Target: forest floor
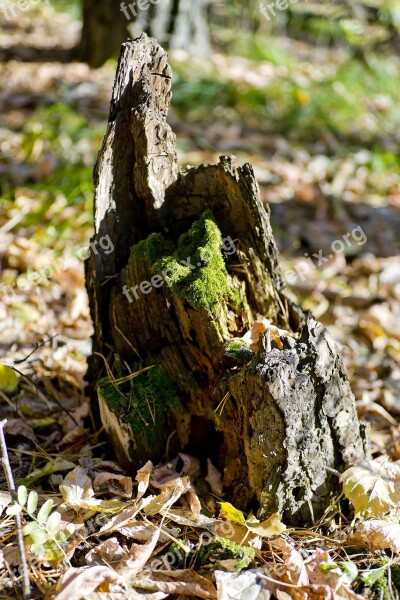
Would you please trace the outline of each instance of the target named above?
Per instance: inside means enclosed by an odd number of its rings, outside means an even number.
[[[78,535],[55,543],[51,534],[31,530],[31,578],[35,597],[72,598],[78,588],[88,596],[97,589],[105,592],[114,580],[125,595],[123,574],[130,569],[130,597],[161,599],[172,593],[185,597],[218,598],[268,598],[271,590],[281,598],[328,598],[333,588],[338,598],[359,598],[350,586],[365,597],[395,597],[399,579],[400,526],[392,514],[391,531],[373,530],[374,537],[386,538],[368,550],[351,555],[345,544],[348,524],[338,499],[325,521],[309,531],[292,531],[263,543],[226,504],[222,517],[212,513],[215,502],[207,507],[207,516],[194,518],[189,509],[175,508],[155,538],[152,528],[175,493],[176,501],[187,492],[182,478],[180,494],[161,481],[176,480],[174,469],[143,470],[136,480],[143,498],[126,504],[132,495],[132,479],[110,457],[108,444],[90,420],[84,378],[92,331],[84,283],[83,259],[92,233],[92,169],[104,134],[116,63],[111,60],[101,69],[60,61],[79,36],[79,24],[73,16],[46,6],[8,21],[0,14],[2,41],[0,79],[0,335],[1,363],[19,369],[18,381],[0,369],[0,419],[8,419],[5,431],[14,479],[58,505],[64,527],[74,521]],[[400,460],[400,162],[398,151],[400,140],[400,57],[373,53],[360,61],[346,49],[313,47],[281,37],[242,56],[215,53],[208,62],[195,64],[182,52],[173,53],[174,95],[169,120],[178,138],[179,161],[183,165],[217,162],[219,154],[235,154],[237,164],[253,164],[264,202],[268,204],[289,294],[328,326],[343,352],[360,416],[371,423],[372,456],[381,463]],[[208,578],[206,568],[188,569],[198,562],[199,536],[206,531],[223,536],[225,523],[234,528],[234,541],[241,540],[241,526],[250,541],[252,570],[239,575],[237,565],[249,557],[232,546],[208,562],[225,563],[227,575]],[[15,539],[13,517],[4,513],[0,525],[0,597],[20,597],[20,563]],[[165,567],[179,566],[179,574],[163,580],[143,574],[140,569],[155,555]],[[378,492],[380,506],[399,487],[397,471],[386,488]],[[198,457],[183,456],[184,467],[178,474],[190,475]],[[0,492],[0,515],[10,502],[7,492]],[[88,581],[83,566],[96,567]],[[131,588],[148,591],[147,595],[135,596]],[[382,505],[368,516],[382,517]],[[159,496],[149,496],[148,486],[159,492]],[[181,550],[185,559],[169,559]],[[229,597],[234,584],[241,592]],[[123,544],[130,545],[129,561]],[[130,543],[146,540],[146,547]],[[264,585],[253,574],[262,573]],[[95,513],[104,517],[94,524]]]

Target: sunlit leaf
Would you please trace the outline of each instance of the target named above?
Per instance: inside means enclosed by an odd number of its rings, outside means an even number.
[[[220,505],[221,506],[220,513],[220,517],[239,524],[244,526],[246,525],[246,521],[243,513],[237,509],[231,504],[228,502],[221,502]]]
[[[18,376],[14,369],[6,365],[0,364],[0,389],[7,393],[12,393],[18,388],[19,380]]]

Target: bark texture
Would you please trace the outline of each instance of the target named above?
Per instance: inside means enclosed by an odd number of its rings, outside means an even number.
[[[135,469],[150,459],[156,462],[173,456],[179,448],[212,460],[222,472],[228,498],[239,508],[256,510],[264,517],[278,510],[288,523],[306,524],[322,514],[339,484],[331,469],[339,470],[366,454],[365,436],[356,414],[354,398],[340,356],[326,329],[286,298],[267,209],[262,205],[251,165],[236,168],[231,157],[221,157],[219,164],[178,170],[174,136],[166,120],[171,94],[171,73],[165,53],[155,41],[144,35],[123,45],[111,102],[109,124],[95,171],[95,235],[91,245],[100,249],[105,236],[112,242],[113,253],[93,252],[86,265],[88,290],[95,333],[88,379],[97,387],[101,417],[120,461]],[[271,347],[268,332],[262,335],[256,352],[241,340],[260,314],[281,330]],[[100,378],[102,368],[107,377]]]

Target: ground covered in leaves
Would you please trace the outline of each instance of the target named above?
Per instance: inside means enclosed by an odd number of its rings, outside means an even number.
[[[73,10],[67,13],[48,5],[22,13],[9,22],[0,14],[2,37],[0,91],[0,329],[1,363],[17,370],[0,367],[0,419],[7,419],[5,434],[14,477],[19,487],[17,500],[13,505],[2,473],[0,499],[0,598],[21,597],[22,568],[17,545],[13,512],[19,512],[23,521],[33,598],[79,598],[110,589],[121,597],[160,600],[167,597],[235,599],[395,598],[400,588],[400,526],[398,516],[400,497],[400,288],[400,160],[398,154],[400,123],[400,59],[389,49],[358,58],[349,46],[318,47],[284,38],[256,41],[238,56],[215,53],[208,62],[194,65],[182,51],[170,57],[175,75],[171,125],[178,135],[181,165],[216,162],[220,153],[233,153],[238,163],[253,163],[264,200],[270,206],[273,229],[281,252],[281,265],[290,293],[328,327],[343,350],[360,416],[371,423],[373,459],[342,474],[343,492],[327,509],[324,519],[309,530],[287,530],[277,514],[264,524],[236,510],[222,494],[219,469],[208,460],[204,471],[198,457],[181,454],[165,466],[147,464],[137,473],[125,473],[112,458],[106,441],[90,417],[83,378],[90,349],[91,327],[84,284],[83,263],[92,229],[92,195],[91,172],[104,132],[115,67],[113,60],[95,72],[83,64],[60,62],[79,37],[79,25]],[[262,322],[249,336],[250,341],[267,325]]]

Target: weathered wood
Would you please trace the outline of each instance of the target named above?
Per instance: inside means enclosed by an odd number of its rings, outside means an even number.
[[[231,157],[221,157],[219,164],[178,171],[173,134],[166,121],[171,92],[171,74],[164,51],[145,35],[123,46],[111,103],[109,125],[95,171],[95,235],[92,246],[108,235],[114,247],[113,255],[93,254],[87,262],[87,284],[95,332],[89,380],[98,387],[101,417],[120,461],[136,469],[149,459],[158,462],[183,448],[203,458],[209,457],[223,471],[225,491],[240,509],[257,508],[263,517],[279,509],[288,523],[306,523],[321,515],[338,483],[330,469],[340,469],[365,453],[364,440],[347,376],[329,332],[286,298],[268,213],[262,204],[251,165],[236,168]],[[270,349],[265,333],[255,353],[241,339],[260,314],[282,330]],[[114,376],[97,381],[105,360]]]

